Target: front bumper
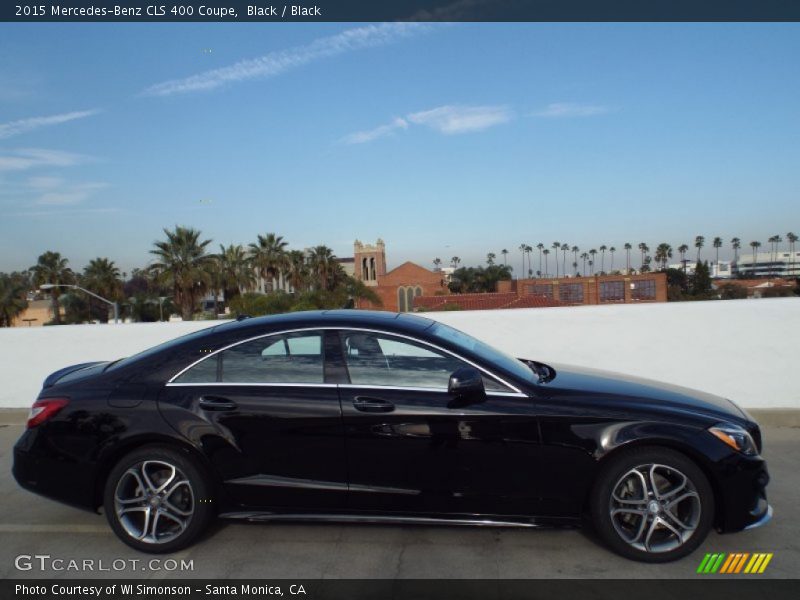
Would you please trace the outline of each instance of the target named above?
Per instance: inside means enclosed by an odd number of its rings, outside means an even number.
[[[770,479],[765,461],[760,456],[746,457],[736,453],[729,456],[719,463],[717,498],[718,515],[717,527],[720,532],[733,532],[762,526],[769,522],[772,516],[772,509],[767,500],[766,488]]]
[[[771,505],[767,504],[767,509],[761,517],[756,521],[752,523],[744,528],[746,530],[755,529],[767,524],[772,520],[773,516],[773,509]]]

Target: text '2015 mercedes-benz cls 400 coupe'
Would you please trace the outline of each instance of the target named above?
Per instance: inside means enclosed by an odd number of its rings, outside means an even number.
[[[724,533],[760,526],[772,518],[765,491],[769,477],[761,452],[761,433],[753,419],[729,400],[696,391],[605,372],[513,358],[447,325],[413,315],[337,309],[248,319],[212,326],[119,361],[74,365],[48,376],[14,452],[14,476],[21,486],[52,498],[92,510],[103,509],[114,532],[128,545],[146,552],[172,552],[193,543],[212,518],[518,526],[591,524],[609,548],[634,560],[661,562],[684,557],[700,545],[712,527]]]

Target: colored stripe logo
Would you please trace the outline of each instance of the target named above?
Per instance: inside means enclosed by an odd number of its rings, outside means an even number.
[[[697,574],[759,574],[764,573],[774,553],[707,553],[696,570]]]

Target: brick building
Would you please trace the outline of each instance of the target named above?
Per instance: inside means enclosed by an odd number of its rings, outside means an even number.
[[[440,296],[424,296],[414,298],[414,308],[420,310],[443,310],[457,307],[463,310],[509,308],[517,308],[616,303],[667,302],[666,273],[649,273],[637,275],[622,275],[587,277],[574,277],[551,279],[530,279],[499,281],[495,294],[454,294],[444,298]]]
[[[406,262],[391,271],[386,270],[385,243],[379,238],[375,245],[368,245],[356,240],[354,244],[354,276],[361,280],[379,296],[383,303],[382,307],[373,306],[370,302],[362,300],[357,302],[357,308],[376,308],[396,312],[406,312],[412,310],[415,297],[449,294],[441,272],[432,271],[412,262]]]

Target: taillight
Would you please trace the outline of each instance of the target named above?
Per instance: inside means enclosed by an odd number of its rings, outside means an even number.
[[[66,398],[46,398],[37,400],[33,405],[30,411],[27,422],[27,428],[34,428],[52,417],[68,404],[69,400]]]

